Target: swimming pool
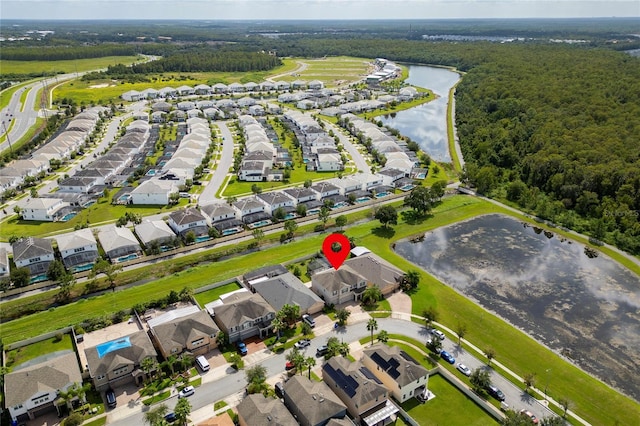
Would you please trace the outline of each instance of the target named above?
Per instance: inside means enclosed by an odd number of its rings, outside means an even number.
[[[129,255],[117,258],[117,262],[124,262],[130,260],[135,259],[139,256],[138,255],[134,253]]]
[[[286,220],[293,219],[297,217],[296,214],[292,213],[287,213],[284,218]]]
[[[153,176],[158,172],[155,169],[151,169],[145,174],[149,176]]]
[[[200,237],[196,237],[195,242],[198,243],[210,240],[212,238],[208,236],[198,236]]]
[[[121,196],[117,199],[121,202],[127,202],[131,197],[131,195],[130,194],[126,194]]]
[[[333,205],[332,209],[336,209],[348,206],[349,204],[346,202],[340,202]]]
[[[380,192],[382,193],[378,193],[374,196],[377,198],[381,198],[389,195],[391,194],[388,192]]]
[[[249,227],[252,228],[256,228],[264,226],[271,224],[271,221],[267,220],[263,220],[258,222],[250,224]]]
[[[408,184],[398,188],[401,190],[406,192],[412,190],[415,186],[416,185]]]
[[[416,179],[425,179],[426,177],[426,173],[419,173],[416,175]]]
[[[81,272],[85,271],[90,270],[93,268],[93,264],[91,263],[88,264],[77,266],[73,268],[73,272]]]
[[[360,197],[355,200],[356,203],[361,203],[366,202],[371,200],[371,198],[369,197]]]
[[[107,354],[114,351],[125,348],[131,347],[131,344],[129,336],[121,338],[100,344],[96,346],[96,348],[99,358],[103,357]]]
[[[86,203],[81,207],[86,208],[87,208],[93,205],[94,203],[95,205],[95,201],[93,200],[90,201]]]
[[[76,212],[72,212],[67,214],[60,219],[60,221],[65,222],[71,219],[77,215],[77,213]]]
[[[320,209],[318,208],[313,208],[315,209],[311,209],[307,211],[307,214],[310,215],[316,214],[320,213]]]
[[[226,236],[234,234],[240,232],[240,230],[236,228],[233,228],[229,229],[223,230],[221,235]]]
[[[41,274],[39,275],[38,275],[30,277],[30,283],[35,283],[43,281],[46,281],[48,278],[46,274]]]

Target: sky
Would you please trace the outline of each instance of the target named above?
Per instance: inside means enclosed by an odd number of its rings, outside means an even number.
[[[640,0],[442,0],[203,0],[1,0],[0,5],[0,20],[11,19],[179,19],[224,20],[323,19],[454,19],[477,18],[577,18],[600,17],[640,17]]]

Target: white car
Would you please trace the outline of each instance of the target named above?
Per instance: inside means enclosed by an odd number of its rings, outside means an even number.
[[[195,392],[195,390],[193,386],[187,386],[181,390],[178,394],[178,398],[182,398],[190,396],[194,394]]]
[[[459,371],[466,376],[470,376],[471,375],[471,371],[465,364],[459,363],[458,363],[456,367],[458,371]]]
[[[311,344],[310,340],[308,339],[302,339],[300,340],[294,344],[295,348],[299,349],[299,350],[303,349]]]
[[[440,340],[444,340],[445,338],[445,334],[441,331],[436,329],[432,329],[432,334],[433,334],[439,338]]]

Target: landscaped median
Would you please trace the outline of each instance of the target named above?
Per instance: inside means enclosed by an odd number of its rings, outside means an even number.
[[[614,390],[561,358],[531,338],[485,310],[409,262],[395,254],[390,246],[397,239],[411,237],[439,227],[487,213],[505,213],[527,221],[525,215],[518,215],[480,199],[466,196],[455,196],[446,199],[434,209],[431,216],[417,220],[399,215],[399,224],[382,232],[378,221],[368,221],[347,229],[345,233],[359,245],[363,245],[403,270],[419,270],[421,279],[418,289],[412,296],[413,313],[420,316],[427,307],[434,307],[439,313],[438,322],[452,326],[463,320],[468,326],[466,338],[482,348],[492,347],[496,353],[495,358],[521,376],[531,372],[541,374],[549,367],[555,372],[548,380],[549,394],[556,398],[564,397],[572,401],[575,412],[592,424],[608,424],[616,420],[621,424],[640,424],[640,411],[636,402]],[[194,289],[212,283],[212,276],[218,282],[260,267],[287,261],[317,252],[327,234],[311,234],[313,224],[298,229],[298,234],[308,236],[289,243],[223,260],[211,262],[208,251],[138,269],[121,273],[118,280],[131,282],[166,275],[151,282],[113,293],[107,293],[2,324],[2,334],[5,342],[15,341],[80,322],[85,319],[113,313],[162,296],[173,289],[187,287]],[[347,215],[351,218],[366,218],[368,213],[362,212]],[[25,298],[18,303],[35,303],[32,298]],[[210,253],[218,253],[225,248],[217,248]],[[3,309],[14,301],[2,303]]]

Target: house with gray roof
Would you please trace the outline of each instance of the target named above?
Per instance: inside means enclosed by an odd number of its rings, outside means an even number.
[[[306,201],[317,200],[318,194],[310,188],[300,187],[295,187],[293,188],[289,188],[284,190],[285,194],[286,193],[296,201],[296,204],[301,203]]]
[[[24,422],[32,420],[41,415],[56,410],[56,401],[60,392],[67,391],[73,384],[82,384],[82,375],[75,352],[67,351],[55,355],[49,354],[36,358],[30,362],[14,367],[12,371],[4,376],[4,385],[5,405],[8,409],[12,420],[16,422]]]
[[[279,399],[275,399],[270,397],[266,397],[261,394],[253,394],[246,396],[237,407],[239,426],[245,426],[268,425],[281,426],[298,426],[298,422]]]
[[[51,222],[61,220],[69,204],[60,198],[30,198],[20,200],[17,204],[20,209],[20,215],[23,220],[44,221]]]
[[[14,262],[18,268],[25,267],[29,269],[31,275],[46,275],[50,263],[55,260],[53,246],[51,240],[32,237],[19,239],[12,244],[13,258]]]
[[[139,385],[143,382],[145,374],[141,368],[142,361],[146,358],[157,359],[157,353],[146,331],[141,330],[132,334],[99,344],[93,347],[85,349],[85,354],[87,361],[87,369],[97,391],[102,391],[109,387],[114,388],[129,383],[134,383]]]
[[[237,342],[256,335],[262,338],[266,337],[269,333],[272,321],[275,317],[275,311],[264,298],[245,289],[241,289],[222,296],[217,300],[206,305],[207,312],[213,316],[215,322],[221,330],[228,336],[229,342]]]
[[[359,300],[366,287],[376,285],[385,296],[397,289],[404,273],[393,265],[371,252],[346,260],[338,270],[331,269],[313,274],[312,279],[312,290],[328,303],[339,304],[354,300]]]
[[[389,400],[389,392],[380,380],[366,367],[360,361],[352,362],[341,356],[329,358],[322,368],[322,378],[327,385],[340,399],[347,407],[347,411],[357,424],[370,425],[387,424],[386,420],[399,411],[397,407]]]
[[[159,112],[157,111],[165,112],[169,112],[173,106],[169,103],[164,101],[158,101],[153,104],[151,108],[153,112]]]
[[[74,176],[64,179],[59,182],[59,192],[84,193],[88,193],[97,183],[97,178],[77,176]]]
[[[205,354],[217,347],[216,339],[220,330],[208,313],[193,306],[185,308],[172,310],[148,322],[151,336],[164,359],[172,355],[176,356],[186,351],[196,356]]]
[[[90,228],[84,228],[73,232],[59,235],[55,237],[64,264],[66,268],[73,272],[87,269],[91,267],[99,255],[97,242]]]
[[[195,233],[196,237],[206,235],[208,234],[208,227],[206,218],[200,211],[192,207],[183,209],[172,212],[169,216],[168,224],[175,233],[183,237],[187,234],[186,233],[191,231]]]
[[[245,86],[242,84],[235,82],[228,85],[228,91],[234,93],[240,93],[245,92]]]
[[[255,280],[251,282],[250,289],[261,296],[278,312],[285,304],[299,306],[301,314],[308,314],[312,315],[321,311],[324,305],[324,301],[310,289],[299,279],[291,273],[288,272],[272,278],[263,280]]]
[[[267,206],[255,197],[247,197],[234,202],[233,206],[238,213],[240,218],[244,218],[246,216],[250,214],[265,212]]]
[[[284,383],[284,404],[294,416],[302,426],[324,426],[331,418],[342,419],[347,415],[347,407],[333,391],[329,387],[326,383],[313,380],[309,380],[306,376],[295,375]]]
[[[212,90],[211,86],[204,84],[199,84],[194,87],[195,93],[195,94],[200,95],[204,95],[211,94]]]
[[[155,179],[150,179],[141,183],[130,192],[131,196],[130,200],[131,204],[142,205],[168,205],[169,203],[171,194],[180,192],[178,186],[174,181]]]
[[[335,195],[340,195],[341,188],[328,182],[320,182],[310,187],[319,194],[320,199],[328,197]]]
[[[228,89],[228,86],[222,83],[217,83],[212,86],[213,93],[219,94],[222,93],[227,93]]]
[[[218,203],[213,203],[201,206],[200,205],[200,210],[207,220],[208,223],[211,227],[214,223],[230,219],[237,219],[237,212],[234,208],[229,205],[225,203],[220,202]]]
[[[402,403],[422,393],[428,381],[429,371],[403,350],[396,346],[389,346],[383,343],[376,343],[375,345],[365,348],[361,360],[364,366],[368,368],[390,391],[392,395],[398,402]]]
[[[113,263],[126,261],[138,257],[141,253],[141,248],[139,243],[132,231],[125,227],[118,227],[112,225],[101,229],[98,233],[98,239],[102,247],[106,254]]]
[[[176,237],[176,235],[164,220],[146,220],[141,223],[134,226],[135,233],[144,246],[147,248],[154,244],[159,244],[160,246],[167,245],[173,246],[173,241]]]
[[[273,215],[273,213],[279,208],[283,208],[286,212],[295,211],[295,200],[287,195],[285,192],[277,191],[271,191],[257,194],[257,198],[261,200],[267,207],[266,212]]]

